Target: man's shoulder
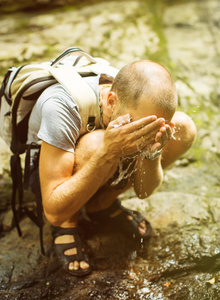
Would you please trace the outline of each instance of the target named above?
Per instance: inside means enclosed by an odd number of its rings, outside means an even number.
[[[61,96],[65,97],[72,98],[70,94],[62,85],[63,84],[57,83],[54,84],[45,89],[41,96],[42,96],[47,99],[52,97],[55,98],[59,98]]]
[[[56,83],[45,89],[38,99],[36,105],[36,109],[41,109],[44,107],[49,105],[53,106],[62,105],[67,106],[74,107],[76,104],[73,98],[65,89],[61,84],[57,83]]]

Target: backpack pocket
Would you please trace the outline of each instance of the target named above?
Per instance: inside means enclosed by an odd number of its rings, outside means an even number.
[[[0,112],[0,135],[5,142],[9,145],[9,147],[11,146],[12,132],[12,120],[11,105],[9,105],[4,95],[3,95],[1,99]]]

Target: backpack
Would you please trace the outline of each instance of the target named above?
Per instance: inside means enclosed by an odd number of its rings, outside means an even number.
[[[42,236],[43,232],[42,203],[36,199],[37,209],[37,216],[31,211],[22,205],[23,195],[23,189],[28,187],[30,160],[30,149],[39,149],[40,145],[27,145],[28,127],[28,123],[31,112],[38,98],[46,88],[58,82],[72,95],[79,108],[79,112],[82,119],[82,133],[93,130],[99,127],[100,123],[100,111],[97,97],[92,89],[83,79],[83,77],[98,75],[104,80],[112,82],[118,71],[105,60],[100,58],[94,58],[79,48],[71,47],[66,50],[52,62],[46,62],[35,64],[29,64],[18,67],[10,67],[4,78],[0,91],[0,135],[9,146],[12,152],[10,163],[11,167],[12,187],[12,196],[11,200],[14,222],[20,237],[22,234],[19,224],[18,214],[24,213],[39,227],[40,235],[41,252],[44,253]],[[20,155],[26,152],[24,176],[22,171]],[[16,209],[16,199],[18,198],[19,204],[18,209]]]

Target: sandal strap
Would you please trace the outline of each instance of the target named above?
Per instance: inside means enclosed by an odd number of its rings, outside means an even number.
[[[149,223],[143,216],[141,213],[135,210],[132,210],[125,207],[120,204],[122,203],[119,203],[118,209],[121,209],[123,214],[123,212],[125,213],[133,218],[137,223],[141,223],[142,221],[146,221],[147,225]]]
[[[65,256],[65,260],[68,260],[68,262],[76,261],[85,261],[86,259],[84,253],[83,254],[81,246],[77,245],[75,244],[77,243],[69,243],[67,244],[55,244],[56,250],[56,252],[60,254]],[[68,255],[63,253],[67,250],[71,249],[75,248],[76,248],[76,253],[74,254]]]
[[[52,226],[52,235],[54,239],[57,237],[64,235],[78,235],[80,232],[78,227],[70,228],[65,228]]]
[[[85,252],[82,251],[83,248],[85,248],[83,243],[79,235],[79,228],[77,227],[73,228],[69,228],[53,227],[52,230],[53,240],[54,242],[57,237],[64,235],[72,235],[74,239],[74,242],[66,243],[54,243],[54,248],[55,246],[56,251],[60,256],[64,256],[66,261],[71,262],[76,260],[79,261],[87,261],[88,263],[88,257]],[[67,250],[72,249],[75,248],[76,250],[76,254],[68,255],[63,253]]]

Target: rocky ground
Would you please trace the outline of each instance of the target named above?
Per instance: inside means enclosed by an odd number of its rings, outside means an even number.
[[[142,211],[154,228],[154,234],[147,243],[136,244],[118,233],[101,232],[95,233],[93,228],[87,229],[86,238],[94,270],[91,275],[80,279],[67,275],[59,268],[51,255],[44,256],[40,253],[38,228],[25,216],[20,223],[23,234],[19,239],[16,229],[11,225],[12,215],[10,208],[11,183],[8,162],[10,152],[4,142],[0,140],[0,288],[0,299],[140,299],[217,300],[220,296],[220,241],[219,237],[220,223],[220,135],[219,131],[220,81],[220,4],[218,0],[203,1],[84,1],[79,4],[75,1],[55,1],[57,6],[50,9],[51,1],[36,1],[35,4],[44,3],[43,10],[41,6],[30,9],[24,9],[23,4],[27,8],[27,0],[13,6],[14,1],[0,2],[0,75],[2,80],[5,70],[11,65],[18,65],[32,61],[40,61],[53,58],[68,46],[77,46],[94,55],[109,59],[118,69],[126,63],[137,59],[146,58],[158,61],[167,67],[175,79],[179,94],[179,109],[189,114],[196,124],[198,131],[197,139],[191,150],[171,168],[165,172],[164,183],[149,199],[138,200],[132,190],[122,195],[122,199],[125,205]],[[44,234],[45,249],[48,254],[51,244],[50,227],[45,219]],[[25,196],[26,205],[31,205],[32,196],[28,191]]]

